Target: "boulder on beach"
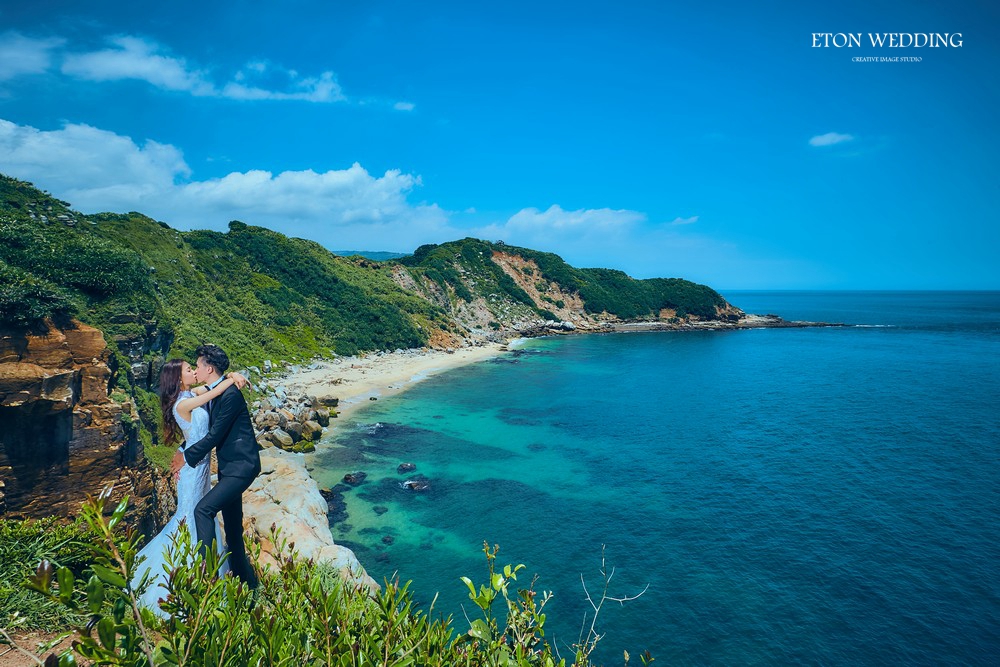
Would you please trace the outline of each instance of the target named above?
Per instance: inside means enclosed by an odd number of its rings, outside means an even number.
[[[322,435],[322,427],[318,422],[312,421],[306,421],[302,426],[302,435],[303,439],[314,441],[319,439]]]
[[[287,423],[284,429],[292,438],[294,442],[298,442],[303,439],[303,427],[300,423],[293,421]]]
[[[275,444],[284,449],[290,448],[294,443],[293,438],[285,431],[279,428],[277,428],[270,432],[271,439]]]

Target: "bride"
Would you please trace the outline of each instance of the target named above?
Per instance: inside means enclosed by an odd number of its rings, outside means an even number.
[[[192,388],[198,381],[195,370],[185,360],[173,359],[164,364],[160,377],[160,390],[165,444],[175,443],[181,434],[185,443],[195,443],[207,435],[209,428],[209,413],[205,406],[233,383],[241,390],[247,381],[241,374],[229,373],[226,378],[210,391],[203,387]],[[206,457],[194,468],[184,465],[177,478],[177,510],[168,523],[139,553],[140,563],[132,582],[133,587],[150,571],[150,583],[140,598],[140,603],[161,617],[167,616],[159,607],[158,600],[167,596],[165,562],[166,551],[170,547],[182,521],[186,523],[193,547],[196,543],[194,510],[197,504],[210,489],[210,457]],[[219,554],[223,553],[222,531],[216,524],[216,543]],[[228,565],[223,563],[220,574],[228,570]]]

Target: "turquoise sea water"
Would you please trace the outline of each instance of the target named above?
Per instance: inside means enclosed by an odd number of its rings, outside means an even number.
[[[572,336],[528,341],[518,352],[436,376],[391,399],[379,401],[336,429],[336,437],[311,460],[319,484],[333,487],[347,471],[367,471],[366,483],[352,489],[340,485],[347,512],[333,523],[334,536],[351,547],[377,580],[398,571],[425,606],[440,591],[436,608],[465,626],[461,608],[474,617],[460,575],[483,581],[482,540],[501,545],[500,562],[522,562],[539,577],[538,588],[554,591],[547,623],[559,647],[576,641],[587,606],[580,577],[597,589],[602,545],[616,570],[611,593],[632,594],[650,586],[640,599],[602,611],[600,660],[621,665],[622,650],[649,650],[663,664],[1000,664],[1000,293],[726,293],[725,297],[749,312],[851,324],[832,328]],[[406,491],[398,483],[420,472],[431,481],[425,492]],[[417,472],[400,476],[395,466],[404,461],[416,463]]]

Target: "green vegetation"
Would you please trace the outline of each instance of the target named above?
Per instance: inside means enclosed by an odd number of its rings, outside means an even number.
[[[73,647],[44,664],[76,665],[76,656],[103,665],[299,665],[420,665],[484,667],[562,667],[566,665],[545,639],[545,608],[549,593],[536,594],[534,581],[518,589],[518,575],[524,565],[496,565],[497,548],[483,547],[487,558],[487,581],[477,587],[470,578],[462,578],[483,617],[470,620],[468,630],[460,632],[451,618],[435,620],[432,607],[425,612],[414,604],[405,585],[388,581],[377,593],[341,580],[329,566],[298,558],[275,532],[270,539],[279,549],[277,569],[262,570],[259,564],[260,544],[251,545],[251,558],[261,577],[259,598],[233,577],[215,578],[218,559],[212,549],[204,561],[192,548],[184,526],[168,556],[167,596],[160,606],[170,617],[163,621],[136,602],[149,583],[148,576],[134,586],[140,537],[132,531],[123,531],[127,498],[112,511],[106,509],[106,494],[85,504],[80,517],[91,533],[88,564],[81,570],[43,559],[25,583],[41,601],[68,610],[67,620],[89,618],[77,632]],[[590,600],[594,612],[589,628],[573,648],[573,665],[591,665],[590,656],[601,637],[594,624],[604,601],[624,602],[635,598],[612,598],[607,595],[608,574],[605,569],[603,596]],[[9,631],[28,626],[24,618],[1,618],[0,642],[12,644]],[[23,570],[25,558],[37,555],[29,550],[12,555]],[[644,665],[653,660],[647,653],[640,658]]]
[[[556,316],[547,310],[539,309],[527,294],[491,259],[493,252],[501,251],[534,261],[541,272],[540,277],[530,268],[521,269],[523,274],[533,276],[536,289],[546,291],[555,283],[565,292],[578,293],[584,302],[585,311],[592,314],[608,313],[623,319],[655,318],[664,308],[676,310],[680,317],[692,315],[705,319],[717,319],[717,309],[727,306],[725,300],[711,288],[678,278],[637,280],[620,271],[608,269],[578,269],[569,265],[557,255],[504,244],[500,245],[476,239],[468,239],[437,245],[425,245],[417,249],[412,256],[398,260],[415,274],[425,276],[447,291],[449,287],[457,297],[469,301],[475,297],[468,287],[470,280],[475,284],[476,295],[484,297],[500,293],[511,301],[531,307],[544,319],[558,320]],[[553,303],[561,308],[566,304],[560,300]]]
[[[69,209],[68,205],[16,179],[0,175],[0,326],[33,327],[48,317],[62,323],[73,315],[103,330],[111,342],[147,342],[158,336],[168,343],[171,355],[189,355],[198,344],[211,341],[229,350],[235,365],[254,365],[267,358],[295,360],[334,352],[345,354],[378,349],[406,348],[426,345],[432,330],[458,331],[450,314],[421,295],[402,289],[393,279],[394,271],[407,271],[440,287],[451,303],[485,298],[500,325],[514,316],[558,319],[542,303],[537,303],[492,258],[496,251],[519,255],[539,267],[522,269],[542,292],[554,288],[581,296],[588,314],[608,313],[627,320],[656,317],[663,308],[711,320],[726,301],[710,288],[680,279],[635,280],[618,270],[572,268],[557,255],[469,238],[445,244],[420,246],[412,255],[381,263],[359,256],[339,257],[316,243],[233,221],[227,233],[208,231],[181,232],[138,213],[82,215]],[[542,300],[563,308],[564,301]]]
[[[400,289],[392,280],[389,267],[360,257],[339,258],[315,243],[233,221],[227,234],[206,231],[180,232],[138,213],[82,215],[25,182],[0,175],[0,324],[31,328],[48,317],[62,322],[74,316],[103,330],[111,340],[141,341],[161,333],[173,342],[172,354],[190,354],[200,342],[213,342],[227,349],[236,365],[258,365],[264,358],[299,359],[335,351],[344,355],[366,350],[426,345],[428,328],[446,323],[444,312],[424,299]]]
[[[8,626],[15,624],[32,628],[64,627],[81,622],[82,616],[75,610],[38,596],[24,588],[23,583],[41,561],[48,561],[79,576],[84,572],[92,557],[91,544],[94,538],[84,522],[64,523],[55,518],[20,521],[0,519],[0,624]]]

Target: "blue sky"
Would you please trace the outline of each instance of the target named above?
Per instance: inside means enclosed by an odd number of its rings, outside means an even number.
[[[35,183],[85,212],[138,210],[179,228],[224,229],[232,218],[318,241],[330,248],[410,251],[420,244],[473,236],[557,252],[574,265],[618,267],[637,277],[684,277],[724,289],[999,289],[1000,130],[997,126],[1000,11],[987,2],[583,2],[428,3],[315,1],[218,3],[177,1],[153,11],[137,2],[39,2],[0,5],[0,171]],[[872,47],[868,33],[961,33],[961,47]],[[812,47],[813,33],[862,33],[861,48]],[[921,58],[919,62],[854,61],[882,57]]]

